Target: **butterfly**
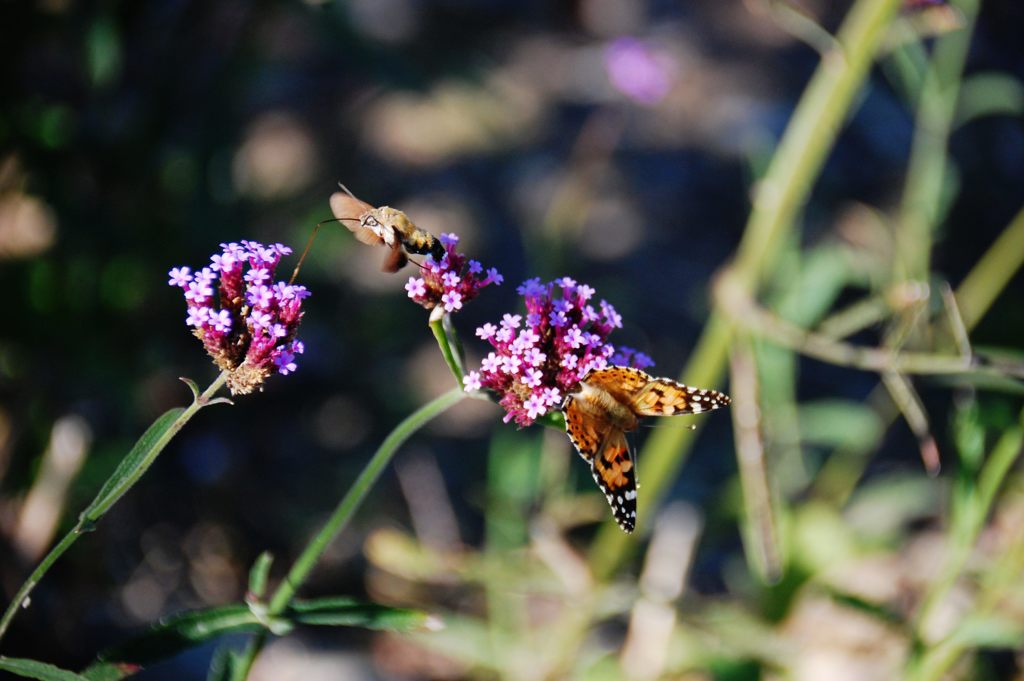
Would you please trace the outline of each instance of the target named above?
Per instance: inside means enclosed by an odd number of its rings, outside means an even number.
[[[382,270],[393,273],[404,267],[408,260],[407,254],[429,254],[439,263],[446,251],[440,241],[429,232],[419,228],[400,210],[387,206],[375,207],[357,198],[342,185],[343,192],[336,192],[330,198],[330,206],[336,219],[343,222],[361,243],[372,245],[384,245],[390,249],[382,265]]]
[[[634,531],[636,520],[636,480],[634,460],[625,434],[636,429],[642,417],[703,413],[728,405],[731,401],[728,396],[715,390],[690,387],[666,378],[656,378],[638,369],[622,366],[590,370],[580,382],[578,390],[567,395],[561,407],[568,437],[583,459],[590,463],[594,480],[605,495],[619,526],[627,533]]]

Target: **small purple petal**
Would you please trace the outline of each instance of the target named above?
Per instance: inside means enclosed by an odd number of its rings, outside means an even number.
[[[458,310],[463,307],[462,296],[459,292],[449,292],[442,295],[442,302],[446,311],[450,312]]]
[[[169,285],[176,286],[183,288],[193,279],[190,268],[188,267],[175,267],[170,270],[168,274],[170,278],[168,282]]]
[[[464,390],[467,392],[479,391],[482,386],[480,380],[480,374],[474,370],[464,376],[463,385],[464,383]]]

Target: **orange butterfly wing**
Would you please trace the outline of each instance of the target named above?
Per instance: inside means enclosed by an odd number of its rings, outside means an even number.
[[[690,387],[667,378],[656,378],[638,369],[620,366],[613,366],[603,369],[593,370],[584,378],[583,382],[606,391],[622,403],[628,405],[639,416],[665,416],[702,413],[728,405],[731,399],[719,391]]]
[[[716,390],[695,388],[664,378],[657,378],[652,380],[637,393],[629,403],[634,412],[641,416],[670,416],[682,414],[696,414],[720,408],[729,404],[732,400],[726,395]]]
[[[622,404],[629,404],[637,393],[645,386],[655,379],[642,370],[623,366],[612,366],[602,369],[593,369],[584,376],[582,382],[607,392]]]
[[[584,459],[590,462],[594,479],[605,494],[620,527],[628,533],[634,530],[636,518],[636,485],[634,461],[624,432],[606,420],[594,415],[594,404],[588,404],[589,409],[582,407],[577,400],[587,399],[578,393],[569,395],[563,407],[567,432],[571,441]],[[583,378],[582,383],[605,392],[616,401],[626,406],[637,416],[665,416],[702,413],[728,405],[731,399],[721,392],[687,386],[666,378],[656,378],[638,369],[622,366],[612,366],[591,371]]]
[[[595,481],[604,494],[620,527],[628,534],[634,530],[636,518],[636,485],[633,459],[624,433],[605,421],[585,411],[571,394],[563,406],[567,435],[581,456],[591,464],[591,470]]]
[[[634,530],[636,521],[636,483],[634,462],[624,432],[613,428],[608,434],[599,453],[592,462],[592,474],[598,485],[605,494],[617,522],[625,532],[630,533]]]

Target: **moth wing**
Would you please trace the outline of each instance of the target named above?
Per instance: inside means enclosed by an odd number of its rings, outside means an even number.
[[[381,266],[382,271],[389,273],[394,273],[399,271],[409,261],[400,243],[396,242],[391,247]]]
[[[360,242],[369,245],[380,245],[385,242],[380,236],[359,222],[360,217],[367,212],[373,210],[372,206],[343,192],[337,192],[331,195],[329,202],[334,216],[346,226]]]
[[[626,533],[630,533],[634,530],[636,521],[636,485],[634,461],[624,432],[613,428],[607,435],[597,455],[592,461],[592,473],[595,481],[604,494],[612,510],[615,520]]]
[[[731,400],[727,395],[716,390],[695,388],[666,378],[653,378],[633,396],[629,403],[633,411],[640,416],[670,416],[684,414],[696,414],[720,408],[729,404]]]

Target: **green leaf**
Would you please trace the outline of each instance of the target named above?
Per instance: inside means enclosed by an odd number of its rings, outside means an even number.
[[[902,625],[904,620],[902,615],[895,610],[882,604],[877,603],[857,595],[829,588],[825,589],[836,603],[856,610],[890,625],[898,627]]]
[[[254,633],[266,628],[247,604],[227,606],[183,613],[169,618],[138,637],[100,654],[98,661],[82,672],[85,681],[118,681],[136,673],[145,666],[173,656],[188,649],[230,633]],[[276,631],[288,628],[292,623],[322,626],[348,626],[403,631],[430,626],[431,620],[425,612],[394,608],[358,601],[343,596],[306,601],[297,601],[280,616],[268,622],[270,629]]]
[[[799,425],[801,440],[809,444],[833,448],[840,447],[867,449],[875,445],[880,439],[883,433],[883,425],[875,412],[861,403],[842,400],[820,400],[799,405]]]
[[[88,522],[96,522],[134,483],[148,467],[147,460],[154,448],[162,448],[168,440],[161,440],[175,424],[183,412],[184,408],[174,408],[163,414],[150,426],[120,463],[92,502],[82,513],[82,520]]]
[[[237,651],[226,645],[220,647],[216,650],[208,672],[206,681],[228,681],[234,677],[235,671],[242,660],[242,655]]]
[[[263,551],[254,563],[249,574],[249,582],[247,600],[253,599],[258,600],[263,598],[266,592],[266,588],[270,569],[273,561],[273,556],[269,551]]]
[[[423,628],[434,628],[432,618],[425,612],[410,609],[396,608],[358,601],[345,597],[327,597],[320,599],[295,601],[285,613],[285,617],[297,623],[322,626],[354,626],[378,630],[407,631]]]
[[[947,479],[931,479],[920,473],[877,474],[871,481],[858,488],[849,501],[844,512],[846,525],[862,538],[877,542],[892,541],[913,524],[938,513],[947,495]]]
[[[955,126],[961,126],[979,117],[996,115],[1019,116],[1024,112],[1024,85],[1010,74],[1002,73],[977,73],[962,81]]]
[[[0,656],[0,669],[26,678],[35,679],[39,681],[86,681],[83,677],[73,672],[59,668],[53,665],[35,660],[19,658],[9,658]]]
[[[535,423],[561,431],[565,431],[565,423],[563,415],[560,411],[553,411],[538,417],[535,421]]]
[[[240,604],[203,610],[186,612],[169,618],[138,637],[100,654],[98,661],[81,673],[88,681],[116,681],[136,673],[144,666],[173,656],[183,651],[229,633],[256,632],[263,627],[246,605]]]
[[[1014,377],[966,372],[961,374],[933,377],[933,382],[939,385],[955,387],[963,387],[968,386],[982,391],[1004,393],[1015,395],[1024,395],[1024,382]]]
[[[1024,627],[1021,623],[1010,618],[996,615],[972,614],[963,620],[951,637],[951,641],[964,648],[996,648],[1019,649],[1024,645]]]

